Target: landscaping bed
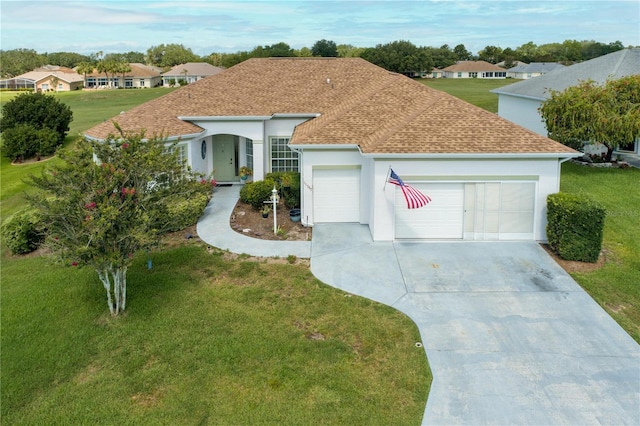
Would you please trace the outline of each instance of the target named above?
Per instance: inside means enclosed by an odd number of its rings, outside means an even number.
[[[273,211],[270,212],[268,218],[263,218],[261,213],[250,205],[239,200],[236,205],[230,217],[230,225],[233,230],[239,233],[255,238],[269,240],[310,241],[312,234],[312,228],[303,226],[300,222],[293,222],[289,216],[289,210],[281,202],[277,207],[277,226],[281,230],[274,234],[274,228]]]

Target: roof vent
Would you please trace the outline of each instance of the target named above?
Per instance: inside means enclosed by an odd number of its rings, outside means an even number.
[[[326,81],[327,84],[330,84],[331,83],[331,79],[329,78],[327,78]]]

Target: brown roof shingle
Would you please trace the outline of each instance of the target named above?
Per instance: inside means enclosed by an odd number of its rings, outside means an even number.
[[[397,154],[466,153],[572,153],[570,148],[538,135],[486,111],[398,74],[392,73],[358,58],[269,58],[248,60],[218,74],[206,78],[139,106],[113,119],[126,131],[146,130],[147,135],[177,136],[202,132],[201,128],[177,117],[230,116],[267,116],[290,113],[320,114],[297,127],[291,140],[293,145],[336,144],[356,144],[364,153]],[[105,122],[85,132],[89,136],[101,139],[114,132],[113,123]]]

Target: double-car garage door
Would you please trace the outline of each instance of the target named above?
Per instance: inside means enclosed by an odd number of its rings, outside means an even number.
[[[533,239],[533,230],[536,184],[531,181],[498,181],[494,182],[443,183],[437,182],[411,183],[411,185],[429,196],[433,200],[423,208],[408,210],[401,191],[396,189],[395,226],[395,239],[455,239],[490,240]]]

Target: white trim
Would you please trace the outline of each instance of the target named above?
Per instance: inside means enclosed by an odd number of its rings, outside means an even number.
[[[259,121],[270,120],[273,116],[178,116],[177,118],[183,121]]]
[[[569,159],[581,156],[584,154],[577,152],[571,153],[485,153],[439,153],[435,154],[423,153],[401,154],[389,154],[367,153],[361,154],[365,157],[376,159],[450,159],[480,159],[484,160],[495,159],[529,159],[542,158],[546,159],[555,158],[564,158]]]

